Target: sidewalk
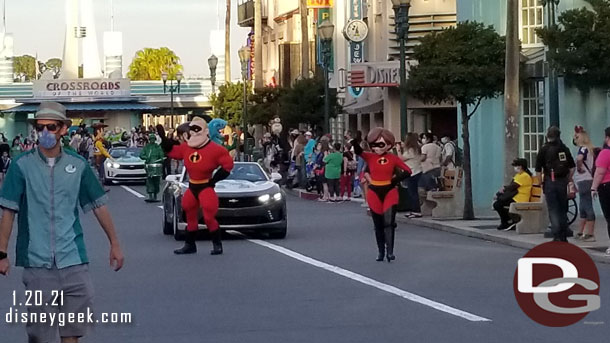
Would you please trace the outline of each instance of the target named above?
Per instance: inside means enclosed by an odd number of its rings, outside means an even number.
[[[409,219],[405,218],[404,214],[398,213],[396,217],[399,223],[411,224],[461,235],[469,237],[481,239],[528,250],[540,244],[550,241],[550,238],[544,238],[542,234],[527,234],[519,235],[514,231],[503,232],[496,229],[499,223],[499,218],[491,217],[487,217],[468,221],[457,218],[440,220],[431,218]],[[610,264],[610,257],[605,256],[605,251],[610,245],[610,240],[606,228],[606,220],[599,215],[596,222],[595,230],[596,242],[588,243],[569,238],[569,242],[578,246],[587,252],[593,260],[599,263],[603,263]],[[298,189],[284,190],[287,192],[298,197],[309,200],[317,200],[317,194],[311,193]],[[351,202],[362,203],[363,199],[351,198]],[[570,227],[574,230],[579,220],[579,219]]]

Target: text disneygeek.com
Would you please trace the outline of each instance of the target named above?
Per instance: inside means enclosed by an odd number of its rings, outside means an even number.
[[[22,311],[16,308],[10,307],[5,316],[5,322],[8,324],[39,324],[53,326],[57,325],[62,327],[68,324],[129,324],[133,321],[131,313],[102,313],[98,316],[93,313],[90,308],[86,308],[86,312],[74,313],[70,313],[52,312],[48,313],[42,312],[34,312]]]

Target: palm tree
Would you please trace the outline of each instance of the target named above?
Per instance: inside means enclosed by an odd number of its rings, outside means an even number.
[[[231,51],[230,46],[231,12],[231,0],[226,0],[226,9],[225,32],[225,82],[231,82],[231,68],[230,55]]]
[[[133,80],[161,80],[161,73],[164,71],[168,73],[169,79],[174,79],[177,73],[182,71],[183,67],[180,63],[180,58],[170,49],[166,47],[163,47],[158,49],[150,48],[145,48],[136,52],[136,55],[129,68],[128,77]]]

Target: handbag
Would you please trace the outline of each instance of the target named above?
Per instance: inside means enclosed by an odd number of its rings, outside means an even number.
[[[503,202],[509,201],[513,199],[518,193],[518,188],[517,190],[511,191],[498,192],[496,195],[497,195],[497,200]]]

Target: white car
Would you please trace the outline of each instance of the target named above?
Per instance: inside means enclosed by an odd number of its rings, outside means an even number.
[[[104,163],[104,183],[107,185],[120,182],[141,182],[146,180],[145,161],[139,158],[141,148],[115,147],[109,150],[109,154],[113,157],[114,161],[107,159]]]

